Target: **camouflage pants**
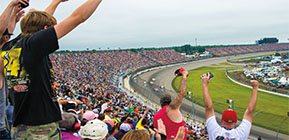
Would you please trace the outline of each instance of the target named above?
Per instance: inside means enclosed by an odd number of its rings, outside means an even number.
[[[58,124],[54,122],[49,124],[35,126],[19,125],[15,127],[12,127],[12,135],[11,135],[13,140],[59,140],[61,139],[61,135],[60,130]]]

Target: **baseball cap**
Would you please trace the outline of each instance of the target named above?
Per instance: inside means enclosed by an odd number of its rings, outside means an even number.
[[[130,125],[126,123],[122,123],[120,126],[120,130],[124,130],[126,132],[130,131],[131,129]]]
[[[109,131],[111,131],[114,126],[114,121],[112,120],[108,119],[103,121],[104,122],[107,124],[108,130]]]
[[[92,110],[94,113],[98,114],[99,113],[98,108],[97,110],[96,108]]]
[[[103,122],[97,119],[93,120],[92,120],[88,122],[87,123],[82,129],[81,133],[81,137],[84,139],[86,138],[94,140],[103,140],[106,136],[108,132],[108,129],[106,123]]]
[[[222,116],[222,120],[229,123],[236,123],[237,121],[237,113],[235,111],[231,110],[225,110]]]
[[[83,115],[83,119],[85,119],[89,121],[92,120],[96,119],[98,117],[97,113],[96,115],[93,111],[86,111]]]
[[[104,112],[112,112],[111,108],[107,108]]]
[[[113,127],[114,127],[114,121],[110,119],[107,119],[103,121],[103,122],[107,123]]]

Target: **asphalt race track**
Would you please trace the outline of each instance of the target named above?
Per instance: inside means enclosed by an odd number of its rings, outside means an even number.
[[[174,74],[175,70],[181,67],[182,67],[187,70],[195,69],[200,67],[212,65],[210,64],[217,64],[221,63],[226,62],[227,59],[233,59],[247,57],[262,55],[267,54],[272,54],[272,52],[262,52],[260,53],[255,53],[242,55],[225,57],[219,57],[202,60],[179,64],[168,67],[147,72],[140,75],[138,76],[146,81],[150,81],[153,77],[154,78],[156,79],[155,84],[162,86],[169,90],[173,90],[171,83],[174,78]],[[253,126],[251,130],[250,139],[251,137],[256,138],[261,135],[262,139],[266,139],[271,140],[276,139],[276,132],[269,130],[261,128],[262,127]],[[205,119],[205,112],[204,108],[195,104],[194,106],[195,108],[196,120],[202,123]],[[184,99],[183,104],[181,108],[183,113],[185,114],[193,112],[192,111],[192,105],[191,101]],[[279,134],[278,137],[280,139],[289,140],[289,135]],[[154,102],[159,101],[159,96],[153,96]],[[219,120],[220,122],[221,115],[217,113],[216,114],[217,120]],[[176,93],[177,92],[172,93],[175,95]],[[139,94],[143,94],[145,93],[141,93]],[[189,86],[191,85],[186,85]],[[151,90],[153,89],[148,89]]]

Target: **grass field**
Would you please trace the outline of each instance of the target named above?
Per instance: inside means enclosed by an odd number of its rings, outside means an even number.
[[[227,78],[225,74],[225,68],[221,64],[219,68],[215,65],[212,67],[204,67],[189,71],[189,76],[187,82],[187,91],[192,91],[194,95],[194,101],[199,101],[198,104],[204,106],[202,92],[202,86],[200,77],[203,73],[212,72],[214,76],[209,85],[209,89],[211,97],[213,101],[215,111],[221,113],[228,108],[228,104],[226,102],[227,99],[234,99],[235,109],[238,115],[238,119],[241,120],[242,118],[250,98],[251,93],[251,89],[238,85],[234,83]],[[269,129],[276,131],[281,122],[286,118],[287,119],[282,126],[280,132],[285,134],[289,134],[289,119],[286,112],[289,112],[289,99],[287,98],[269,94],[268,93],[258,92],[258,99],[256,108],[255,112],[260,112],[254,117],[253,124]],[[179,87],[180,79],[182,77],[178,77],[173,80],[172,86],[175,90]]]

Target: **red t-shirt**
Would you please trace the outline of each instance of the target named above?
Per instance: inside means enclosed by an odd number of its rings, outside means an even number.
[[[168,105],[166,106],[161,109],[154,115],[153,122],[154,127],[158,129],[157,122],[157,120],[162,119],[163,122],[166,127],[167,140],[170,140],[172,135],[173,136],[176,137],[179,127],[183,126],[185,127],[185,131],[186,133],[186,126],[184,122],[185,121],[183,121],[179,123],[174,122],[167,116],[166,109],[168,106]],[[184,140],[188,139],[187,138],[187,135],[185,132],[185,137]]]

